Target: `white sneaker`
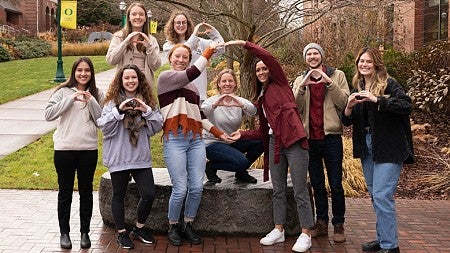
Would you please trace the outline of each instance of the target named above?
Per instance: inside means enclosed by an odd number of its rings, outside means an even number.
[[[298,238],[292,249],[295,252],[305,252],[312,246],[311,237],[304,233],[302,233]]]
[[[260,244],[268,246],[272,245],[275,243],[284,242],[285,240],[285,236],[284,229],[281,233],[277,228],[275,228],[263,238],[260,240]]]

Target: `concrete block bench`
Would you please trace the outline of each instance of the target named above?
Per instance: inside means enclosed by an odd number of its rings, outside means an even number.
[[[204,235],[262,236],[269,232],[273,229],[272,199],[272,186],[271,181],[262,183],[263,170],[250,170],[251,175],[258,179],[258,184],[247,184],[235,182],[233,172],[219,171],[217,175],[223,179],[222,183],[213,185],[205,185],[198,213],[194,223],[194,228],[199,234]],[[166,233],[168,228],[167,212],[169,199],[171,192],[171,184],[167,168],[154,168],[153,172],[156,186],[156,196],[151,213],[145,224],[157,233]],[[111,209],[112,188],[109,172],[103,174],[100,182],[99,195],[100,212],[104,223],[108,226],[115,227]],[[139,198],[139,193],[134,181],[130,181],[125,202],[125,224],[131,227],[136,221],[136,208]],[[285,229],[287,235],[297,235],[300,231],[292,187],[289,178],[287,199],[288,205],[287,223]]]

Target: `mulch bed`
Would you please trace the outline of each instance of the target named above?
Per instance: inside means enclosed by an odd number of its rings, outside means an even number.
[[[413,112],[412,117],[415,124],[424,126],[422,129],[413,131],[414,139],[414,147],[416,159],[416,163],[411,165],[405,165],[400,177],[397,193],[397,198],[439,200],[448,200],[450,192],[442,190],[430,190],[425,179],[427,176],[439,174],[447,178],[448,185],[450,185],[450,179],[445,172],[449,172],[450,154],[442,152],[442,148],[449,148],[450,132],[448,128],[449,115],[436,115],[420,112]],[[437,155],[447,162],[447,165],[434,159]]]

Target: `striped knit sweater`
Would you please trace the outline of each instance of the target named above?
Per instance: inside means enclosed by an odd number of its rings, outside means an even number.
[[[181,127],[185,137],[191,130],[195,137],[197,134],[202,135],[202,128],[212,133],[215,137],[219,138],[224,133],[216,127],[210,122],[206,118],[201,111],[199,103],[200,99],[198,90],[195,85],[190,82],[200,75],[202,70],[205,69],[208,61],[214,51],[212,48],[207,48],[202,55],[195,63],[185,70],[181,71],[173,70],[164,71],[159,75],[157,83],[158,98],[164,120],[163,128],[164,134],[167,138],[169,132],[176,134],[179,127]]]

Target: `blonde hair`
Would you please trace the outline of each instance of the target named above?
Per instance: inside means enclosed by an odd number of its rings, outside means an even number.
[[[365,47],[359,51],[357,57],[355,61],[355,66],[356,72],[352,80],[352,85],[360,92],[364,87],[364,76],[359,72],[358,68],[358,64],[362,55],[366,53],[372,58],[373,63],[375,67],[375,71],[372,75],[374,81],[370,85],[370,91],[373,95],[378,96],[383,95],[387,85],[387,80],[389,76],[386,68],[383,62],[382,56],[378,49],[373,48],[369,47]]]
[[[222,72],[221,70],[217,76],[216,84],[216,88],[219,92],[220,94],[220,89],[219,85],[221,80],[221,78],[224,74],[228,74],[232,75],[233,78],[236,85],[233,92],[235,92],[238,88],[237,76],[236,76],[235,72],[231,69],[223,69]]]

